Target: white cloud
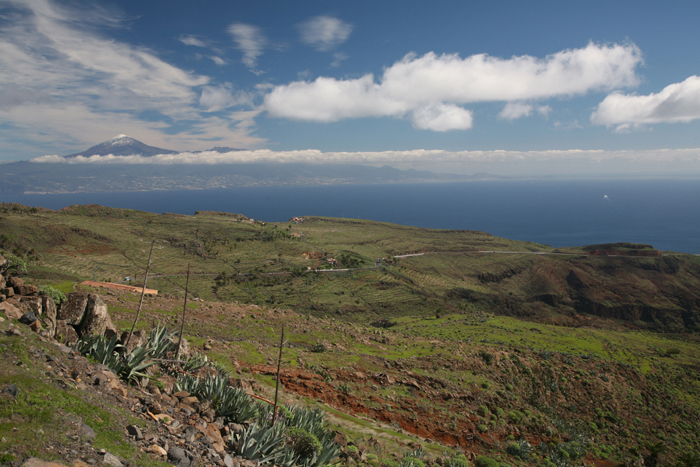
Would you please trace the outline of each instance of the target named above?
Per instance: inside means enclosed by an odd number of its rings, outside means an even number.
[[[440,132],[444,132],[452,130],[466,130],[471,128],[473,123],[472,112],[455,105],[440,103],[435,103],[414,111],[412,115],[412,121],[414,128],[424,130],[430,130]]]
[[[617,131],[623,131],[640,125],[667,122],[688,122],[700,118],[700,76],[691,76],[682,82],[669,85],[660,92],[647,95],[624,94],[617,92],[608,95],[598,106],[591,116],[591,123],[601,125],[617,125]]]
[[[218,111],[232,106],[251,105],[253,97],[249,94],[242,91],[239,91],[233,94],[230,85],[220,85],[215,87],[209,86],[203,87],[199,102],[201,108],[208,112]]]
[[[229,26],[228,31],[233,37],[238,49],[243,52],[243,56],[242,63],[253,72],[258,72],[257,67],[257,59],[263,53],[268,41],[258,26],[240,23],[236,23]]]
[[[352,25],[334,17],[328,16],[317,16],[302,23],[297,26],[300,34],[300,39],[303,43],[308,45],[319,51],[329,51],[346,41],[349,37],[352,31]]]
[[[191,35],[184,35],[179,38],[181,42],[187,45],[199,47],[208,47],[206,43],[205,43],[201,40]]]
[[[513,120],[518,119],[522,117],[530,116],[533,109],[532,105],[519,102],[508,102],[504,108],[499,114],[499,118],[509,120]]]
[[[374,116],[389,116],[399,118],[437,102],[456,105],[468,103],[496,101],[514,102],[584,94],[593,90],[610,89],[636,85],[638,81],[635,70],[642,60],[640,50],[633,44],[598,45],[590,42],[585,48],[562,51],[541,59],[529,56],[522,56],[502,59],[480,54],[461,59],[457,54],[439,56],[432,52],[419,57],[409,54],[385,70],[378,83],[372,74],[353,79],[318,78],[312,82],[294,82],[274,88],[265,98],[264,105],[270,116],[293,119],[326,122],[337,121],[341,119]]]
[[[200,88],[209,84],[210,78],[182,70],[158,58],[153,51],[114,40],[95,32],[97,26],[120,26],[119,17],[104,17],[105,10],[74,9],[48,0],[17,0],[4,2],[9,20],[0,23],[0,90],[0,125],[10,126],[13,130],[0,133],[0,146],[9,147],[16,140],[54,141],[61,147],[79,146],[96,138],[107,139],[117,133],[128,133],[163,147],[169,147],[168,142],[181,144],[183,148],[201,148],[203,140],[220,139],[230,146],[258,145],[263,140],[252,136],[247,114],[231,113],[228,121],[200,115]],[[164,127],[182,122],[186,129],[174,137],[163,134]],[[160,116],[160,121],[144,121],[139,117],[143,111]]]
[[[352,163],[374,165],[405,163],[421,163],[431,165],[436,167],[440,164],[469,164],[479,162],[509,163],[528,161],[536,162],[575,161],[600,162],[616,160],[639,163],[644,162],[679,163],[687,162],[700,163],[700,148],[688,149],[663,149],[638,151],[576,150],[514,151],[497,150],[485,151],[453,151],[420,149],[403,151],[361,152],[323,152],[315,149],[288,151],[275,151],[267,149],[238,151],[222,153],[208,151],[196,154],[187,152],[146,157],[136,156],[97,156],[66,159],[62,157],[50,155],[32,159],[32,162],[46,162],[76,164],[80,163],[163,164],[226,164],[262,162]]]
[[[546,118],[553,109],[547,105],[541,106],[535,106],[521,102],[508,102],[499,114],[499,118],[507,120],[514,120],[532,115],[532,112],[535,111]]]
[[[329,65],[332,67],[339,67],[343,61],[348,60],[349,56],[343,53],[339,52],[333,54],[334,59],[332,63]]]
[[[543,105],[545,106],[537,106],[536,109],[539,114],[545,117],[546,117],[551,113],[553,109],[548,105]]]
[[[225,65],[227,62],[221,58],[217,56],[210,56],[209,58],[215,62],[215,64],[219,65],[220,66]]]

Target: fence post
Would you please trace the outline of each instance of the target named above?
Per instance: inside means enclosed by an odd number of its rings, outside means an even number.
[[[144,279],[144,283],[140,300],[137,312],[135,319],[125,345],[125,348],[129,349],[128,348],[129,343],[137,322],[139,318],[145,294],[146,286],[147,285],[148,273],[150,268],[152,253],[155,242],[155,237],[151,244],[147,266]]]

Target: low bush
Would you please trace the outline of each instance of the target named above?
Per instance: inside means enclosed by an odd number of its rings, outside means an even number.
[[[320,451],[322,447],[318,439],[312,434],[301,428],[295,427],[290,427],[287,432],[287,443],[298,457],[301,461],[314,458]]]
[[[38,288],[39,293],[41,294],[50,296],[54,301],[58,307],[62,302],[66,300],[65,294],[61,291],[53,287],[48,285],[40,286]]]
[[[499,464],[496,460],[486,456],[478,456],[475,460],[475,466],[478,467],[499,467]]]
[[[446,467],[470,467],[469,461],[464,455],[460,454],[460,455],[455,456],[445,460],[443,466]]]

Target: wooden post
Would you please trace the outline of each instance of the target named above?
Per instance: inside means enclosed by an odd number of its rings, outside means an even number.
[[[274,403],[272,425],[274,426],[277,416],[278,395],[280,376],[281,361],[282,355],[282,351],[284,343],[284,324],[283,322],[282,327],[278,360],[277,375],[276,382]]]
[[[187,301],[189,280],[190,274],[190,264],[188,263],[187,275],[186,284],[185,295],[183,309],[182,320],[177,350],[174,358],[176,362],[178,361],[184,329],[186,312]]]
[[[145,294],[146,286],[147,285],[148,273],[150,268],[152,253],[155,242],[155,238],[154,237],[150,249],[149,256],[147,266],[144,279],[144,283],[142,291],[141,299],[140,300],[139,305],[135,319],[125,345],[125,348],[128,348],[129,343],[137,322],[139,318]]]

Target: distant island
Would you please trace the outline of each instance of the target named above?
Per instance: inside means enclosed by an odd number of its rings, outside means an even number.
[[[288,163],[268,162],[213,164],[207,163],[168,164],[143,162],[137,163],[90,163],[77,163],[71,160],[79,157],[110,156],[114,158],[137,156],[148,158],[158,155],[185,154],[176,151],[150,146],[125,135],[120,135],[81,152],[64,156],[57,162],[46,162],[34,160],[4,164],[0,179],[0,194],[73,193],[177,190],[193,190],[261,186],[292,186],[405,183],[452,182],[511,178],[485,173],[470,175],[436,173],[428,171],[406,170],[397,169],[389,166],[377,167],[355,164],[325,164],[292,162]],[[215,147],[207,150],[189,152],[193,157],[206,152],[223,153],[234,152],[243,150],[227,147]]]

